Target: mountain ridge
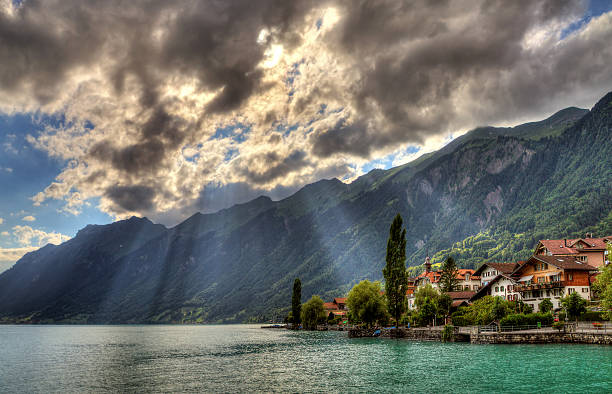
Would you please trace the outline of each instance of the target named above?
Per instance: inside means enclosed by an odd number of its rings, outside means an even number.
[[[336,179],[316,181],[283,200],[273,201],[266,196],[210,214],[195,214],[170,229],[136,217],[104,226],[85,227],[69,242],[28,254],[0,277],[0,321],[101,323],[108,322],[236,322],[261,319],[265,316],[286,314],[290,288],[295,276],[302,279],[304,296],[316,293],[328,297],[346,292],[358,279],[380,279],[389,222],[398,211],[403,215],[408,234],[408,265],[418,265],[426,255],[438,252],[433,259],[441,259],[440,250],[455,254],[463,267],[490,258],[510,260],[525,256],[537,236],[544,231],[551,236],[596,228],[594,232],[612,229],[612,210],[610,156],[612,145],[610,138],[612,92],[579,118],[584,110],[569,107],[542,121],[506,128],[475,129],[454,145],[393,169],[369,172],[347,185]],[[512,130],[521,135],[498,135]]]

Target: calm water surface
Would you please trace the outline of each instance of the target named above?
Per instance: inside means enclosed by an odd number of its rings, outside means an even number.
[[[5,392],[158,392],[268,392],[272,391],[295,392],[568,392],[612,392],[612,347],[589,345],[489,345],[449,344],[378,339],[348,339],[343,332],[290,332],[283,330],[265,330],[249,325],[227,325],[223,326],[0,326],[0,391]]]

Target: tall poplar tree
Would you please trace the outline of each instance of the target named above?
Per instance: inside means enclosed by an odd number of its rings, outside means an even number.
[[[301,282],[299,278],[296,278],[294,282],[293,288],[292,301],[292,307],[293,327],[296,328],[300,326],[301,320]]]
[[[389,238],[387,244],[386,265],[383,269],[383,275],[385,279],[385,294],[387,298],[387,304],[389,313],[394,317],[397,327],[399,324],[399,320],[402,314],[406,309],[406,300],[407,276],[405,263],[406,259],[406,230],[402,228],[403,222],[400,214],[397,214],[391,225]]]
[[[439,278],[440,290],[443,292],[449,292],[454,291],[458,284],[459,280],[457,279],[458,271],[457,266],[453,257],[449,256],[445,261],[442,267],[442,271]]]

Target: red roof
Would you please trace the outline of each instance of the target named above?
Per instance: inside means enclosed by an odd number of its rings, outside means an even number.
[[[588,238],[552,240],[541,240],[539,241],[548,251],[554,255],[573,254],[577,254],[586,251],[594,251],[605,250],[607,245],[606,242],[612,239],[612,237],[605,237],[601,238]],[[582,245],[581,249],[577,248]]]
[[[435,283],[439,282],[441,276],[442,270],[435,270],[428,273],[426,272],[421,273],[416,279],[428,277],[431,283]],[[459,280],[465,280],[465,275],[469,273],[470,275],[470,279],[477,280],[481,279],[478,276],[474,275],[475,270],[471,269],[459,269],[456,277]]]
[[[347,298],[345,297],[343,298],[334,298],[334,300],[333,302],[338,305],[342,304],[346,304],[346,302]]]
[[[335,303],[331,302],[325,302],[324,305],[324,309],[329,310],[335,310],[337,309],[337,305]]]

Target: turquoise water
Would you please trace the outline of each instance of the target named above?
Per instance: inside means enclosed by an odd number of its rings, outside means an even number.
[[[0,326],[0,392],[185,392],[268,392],[272,391],[295,392],[605,392],[612,393],[612,347],[592,345],[487,345],[449,344],[383,339],[348,339],[343,332],[291,332],[284,330],[266,330],[247,325],[221,326]]]

